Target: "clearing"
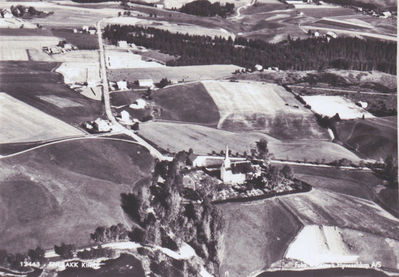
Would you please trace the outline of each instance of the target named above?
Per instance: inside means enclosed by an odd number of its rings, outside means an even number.
[[[82,135],[83,132],[69,125],[64,122],[49,115],[15,98],[4,93],[0,93],[0,120],[2,123],[0,126],[0,143],[9,143],[24,142],[44,140],[49,140],[57,138]],[[46,96],[49,97],[46,101],[57,101],[57,103],[63,103],[53,96]]]
[[[135,54],[128,50],[118,49],[107,49],[105,53],[106,55],[106,65],[108,69],[129,68],[150,68],[165,67],[161,64],[156,62],[151,62],[143,60],[141,55]]]
[[[109,226],[113,224],[122,223],[129,227],[130,223],[120,207],[121,193],[130,193],[136,186],[144,185],[153,167],[153,159],[147,150],[137,144],[101,138],[77,140],[55,144],[31,151],[17,156],[0,160],[0,216],[0,248],[15,253],[40,246],[46,249],[52,248],[54,244],[71,243],[81,246],[89,244],[90,234],[99,226]]]
[[[313,111],[324,116],[333,117],[337,112],[341,119],[352,119],[365,117],[366,118],[374,118],[374,116],[362,108],[358,106],[350,100],[344,97],[338,96],[315,95],[311,96],[303,96],[303,99],[311,106]]]

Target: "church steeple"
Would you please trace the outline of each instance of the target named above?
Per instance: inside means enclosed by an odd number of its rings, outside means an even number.
[[[226,170],[230,170],[231,168],[231,162],[229,156],[229,149],[227,145],[226,146],[225,159],[223,165],[223,166]]]

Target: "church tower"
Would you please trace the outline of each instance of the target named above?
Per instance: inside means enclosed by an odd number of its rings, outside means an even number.
[[[225,157],[223,164],[222,164],[220,172],[221,176],[220,176],[222,181],[229,184],[232,176],[231,163],[229,156],[229,150],[228,146],[226,146],[226,150]]]

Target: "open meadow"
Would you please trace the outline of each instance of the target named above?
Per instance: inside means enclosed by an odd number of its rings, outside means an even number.
[[[210,154],[214,151],[218,153],[226,148],[226,144],[234,155],[238,152],[242,155],[245,151],[249,155],[251,149],[256,147],[256,142],[263,138],[268,141],[268,148],[274,159],[295,161],[320,162],[330,162],[344,158],[356,163],[361,160],[353,153],[339,145],[325,140],[301,140],[289,141],[279,140],[262,133],[254,131],[248,132],[232,132],[199,125],[178,123],[176,122],[164,122],[148,122],[140,124],[139,134],[152,142],[162,149],[177,153],[182,150],[193,149],[194,153],[202,155],[206,155]]]
[[[102,105],[99,101],[91,100],[77,93],[66,86],[63,81],[62,75],[52,71],[59,64],[44,62],[0,62],[0,90],[21,101],[36,108],[45,113],[71,124],[76,127],[80,125],[83,121],[93,120],[103,114],[103,109]],[[75,103],[73,106],[65,107],[61,107],[53,103],[49,103],[48,100],[52,96],[57,96],[56,101],[62,102],[63,100]],[[49,96],[44,99],[43,96]]]
[[[170,80],[185,81],[193,81],[215,79],[222,79],[232,77],[232,73],[241,67],[233,65],[200,65],[198,66],[181,66],[148,68],[114,69],[108,70],[108,79],[111,81],[128,80],[132,81],[140,79],[151,79],[158,83],[162,78],[166,78]]]
[[[121,207],[121,193],[129,193],[149,177],[153,166],[153,159],[147,150],[135,144],[126,142],[100,138],[63,142],[40,148],[14,157],[0,159],[0,180],[2,184],[0,188],[0,219],[2,223],[0,227],[0,248],[15,253],[39,246],[48,249],[62,242],[83,246],[89,243],[91,233],[99,226],[110,226],[117,223],[130,224]]]
[[[48,140],[65,137],[81,135],[83,132],[58,119],[51,116],[31,106],[4,93],[0,93],[0,120],[2,123],[0,126],[0,143],[7,143],[24,142],[44,140]],[[48,95],[47,98],[43,100],[51,104],[55,104],[59,103],[67,107],[77,104],[71,100],[69,104],[61,100]]]

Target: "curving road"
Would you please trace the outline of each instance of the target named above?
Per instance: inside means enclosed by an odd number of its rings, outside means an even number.
[[[151,154],[151,155],[160,160],[171,160],[172,158],[164,155],[151,145],[139,136],[133,131],[123,126],[118,122],[113,114],[111,109],[110,98],[110,94],[107,77],[106,70],[106,62],[105,51],[103,42],[101,24],[101,23],[108,18],[105,18],[97,22],[97,31],[99,48],[100,66],[100,74],[103,90],[103,100],[105,108],[106,114],[112,125],[113,130],[127,135],[131,137],[137,141],[137,143],[146,148]]]

